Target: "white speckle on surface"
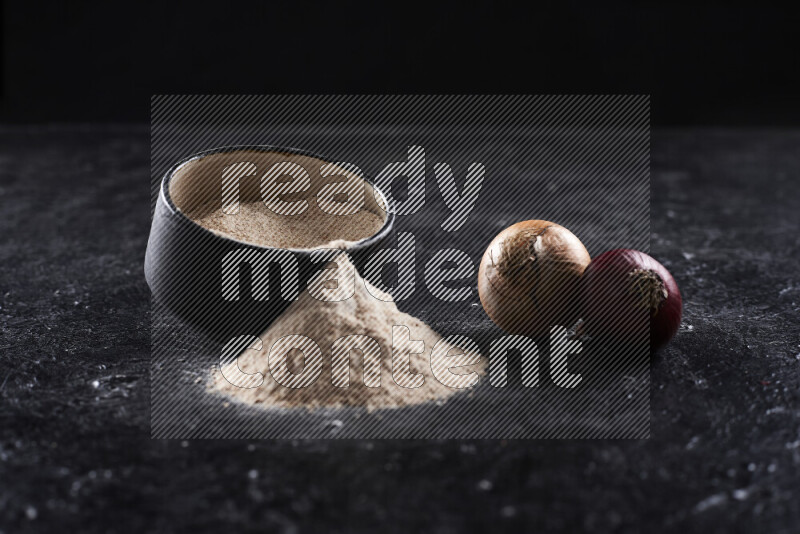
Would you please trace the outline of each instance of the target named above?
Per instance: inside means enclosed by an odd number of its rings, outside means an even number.
[[[769,473],[773,473],[777,471],[777,464],[771,462],[767,468],[767,470]]]
[[[259,474],[257,470],[253,469],[252,469],[248,471],[247,476],[250,480],[254,480],[257,479]]]
[[[477,485],[477,488],[482,491],[487,491],[491,490],[493,486],[492,482],[486,479],[482,479],[484,480],[479,481]]]
[[[505,518],[510,518],[515,516],[516,515],[516,511],[515,507],[508,505],[502,508],[500,512],[501,516]]]
[[[738,501],[742,501],[746,500],[749,496],[751,492],[747,489],[738,489],[733,492],[733,498]]]
[[[25,510],[25,514],[28,520],[35,520],[38,516],[38,512],[36,508],[32,505],[28,505]]]
[[[695,506],[694,511],[697,513],[701,513],[711,508],[713,508],[725,503],[727,500],[727,495],[722,493],[712,495],[701,501]]]
[[[97,380],[93,380],[91,384],[94,388],[98,388],[100,384],[101,383]]]
[[[694,381],[695,385],[699,387],[701,389],[705,389],[708,387],[707,382],[704,378],[696,378]]]
[[[682,252],[683,257],[687,260],[690,261],[695,258],[695,254],[693,253],[686,252]]]
[[[782,296],[789,292],[794,291],[792,290],[796,289],[794,285],[792,284],[791,283],[788,287],[784,288],[779,292],[779,296]]]

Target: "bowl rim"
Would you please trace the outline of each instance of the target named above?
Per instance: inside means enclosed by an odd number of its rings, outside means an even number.
[[[294,253],[309,254],[316,250],[325,250],[325,247],[309,248],[281,248],[240,241],[214,232],[202,226],[190,218],[178,208],[173,201],[169,192],[169,187],[172,179],[178,169],[192,161],[198,160],[214,154],[232,152],[242,150],[252,150],[262,152],[277,152],[312,157],[327,163],[338,163],[335,159],[326,157],[309,150],[286,146],[254,144],[226,145],[197,152],[178,161],[169,168],[162,179],[159,195],[174,216],[198,230],[224,242],[258,249],[271,250],[286,250]],[[381,199],[386,207],[386,218],[380,229],[374,234],[358,241],[353,242],[341,250],[348,252],[352,251],[356,252],[372,246],[381,241],[393,230],[395,219],[395,212],[388,197],[378,186],[372,177],[362,172],[361,178],[379,193]]]

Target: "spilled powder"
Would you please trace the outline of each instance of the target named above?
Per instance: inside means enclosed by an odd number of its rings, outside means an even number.
[[[431,351],[442,337],[420,320],[400,311],[390,297],[363,279],[344,254],[333,263],[328,265],[290,307],[260,336],[261,349],[245,349],[236,361],[212,371],[213,377],[211,388],[218,393],[240,402],[263,407],[306,408],[357,406],[370,410],[400,407],[441,400],[469,390],[450,387],[437,380],[431,368]],[[298,334],[313,339],[322,352],[322,371],[318,378],[307,387],[291,388],[278,383],[270,373],[269,349],[283,336]],[[363,353],[358,350],[350,350],[349,387],[337,387],[331,382],[335,375],[341,378],[342,368],[332,366],[332,347],[337,339],[354,334],[366,335],[378,342],[380,349],[380,387],[365,386]],[[410,353],[410,371],[425,376],[421,387],[409,388],[397,384],[392,374],[392,325],[408,326],[411,340],[423,340],[424,353]],[[444,366],[461,381],[469,372],[485,373],[485,362],[478,354],[447,344],[448,364]],[[310,293],[312,286],[336,289],[347,294],[352,286],[342,277],[343,272],[354,273],[355,287],[352,297],[337,301],[320,301]],[[283,370],[300,376],[308,370],[302,351],[294,349],[286,353]],[[244,373],[263,373],[263,383],[257,387],[244,388],[235,386],[225,377],[240,376],[239,368]],[[368,373],[368,383],[375,385],[376,374]]]
[[[187,213],[191,218],[201,226],[214,232],[247,243],[278,248],[309,249],[330,245],[331,241],[340,240],[346,244],[364,239],[378,233],[384,222],[383,218],[376,214],[363,209],[351,215],[331,215],[321,210],[313,203],[302,213],[290,216],[275,213],[261,201],[241,203],[237,214],[224,214],[222,207],[206,213]]]

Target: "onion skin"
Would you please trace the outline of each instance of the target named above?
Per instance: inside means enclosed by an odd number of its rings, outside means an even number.
[[[676,333],[680,325],[682,310],[682,299],[675,280],[666,268],[647,254],[632,249],[614,249],[593,259],[583,275],[584,331],[593,337],[633,342],[645,339],[649,329],[650,350],[655,350],[665,345]]]
[[[591,260],[587,250],[576,236],[560,225],[545,220],[531,220],[514,224],[496,236],[485,251],[479,268],[478,281],[479,296],[484,309],[495,324],[508,333],[535,336],[549,335],[551,326],[561,325],[568,328],[574,324],[580,312],[579,300],[581,276]]]

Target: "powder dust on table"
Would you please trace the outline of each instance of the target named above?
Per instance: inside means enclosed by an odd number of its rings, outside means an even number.
[[[326,269],[336,279],[345,267],[355,273],[355,290],[352,297],[339,301],[321,301],[310,294],[308,288],[261,336],[261,350],[246,349],[235,362],[213,370],[212,389],[235,400],[251,405],[288,408],[299,407],[309,408],[354,406],[365,407],[369,410],[400,407],[432,401],[442,401],[456,394],[468,392],[469,388],[458,389],[444,385],[433,374],[430,357],[433,347],[442,337],[420,320],[400,311],[390,297],[364,280],[344,255],[339,255],[333,268]],[[313,384],[300,388],[291,388],[278,383],[270,373],[269,350],[278,339],[289,335],[303,335],[315,341],[322,353],[322,372]],[[341,372],[341,368],[332,369],[332,347],[337,339],[351,335],[367,335],[380,345],[380,387],[366,387],[364,378],[363,352],[354,350],[350,352],[349,387],[337,387],[332,382],[334,375]],[[410,371],[424,375],[424,382],[420,387],[408,388],[397,384],[392,375],[392,325],[408,326],[411,340],[423,340],[425,352],[410,354]],[[485,373],[485,361],[477,354],[448,344],[448,354],[471,364],[452,368],[451,372],[461,378],[472,372]],[[244,373],[263,373],[263,383],[257,388],[242,388],[234,385],[224,377],[240,375],[239,368]],[[286,353],[284,372],[303,373],[305,362],[302,352],[295,349]],[[325,284],[336,284],[329,275]],[[376,376],[369,376],[368,383],[374,384]]]

